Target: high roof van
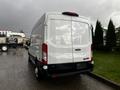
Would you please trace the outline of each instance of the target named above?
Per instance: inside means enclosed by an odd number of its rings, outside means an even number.
[[[50,76],[54,77],[68,75],[78,74],[84,72],[88,72],[92,71],[93,67],[92,52],[91,47],[92,43],[91,24],[89,19],[85,17],[81,16],[76,13],[68,12],[58,12],[60,13],[52,12],[48,12],[50,13],[45,13],[36,24],[33,29],[31,33],[30,40],[30,45],[28,51],[28,61],[34,63],[35,65],[35,74],[38,79],[42,78],[44,76]]]

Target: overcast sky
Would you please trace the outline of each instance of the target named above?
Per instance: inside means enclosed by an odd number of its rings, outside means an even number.
[[[109,18],[112,18],[116,26],[120,26],[120,6],[120,0],[0,0],[0,28],[9,28],[17,30],[23,29],[26,33],[30,33],[32,29],[32,28],[36,22],[41,16],[44,12],[55,11],[53,12],[64,11],[71,11],[79,13],[81,15],[85,16],[90,17],[93,22],[93,23],[98,19],[101,21],[103,26],[106,27],[108,23]]]

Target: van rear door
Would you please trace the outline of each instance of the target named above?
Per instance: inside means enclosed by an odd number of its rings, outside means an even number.
[[[88,23],[87,23],[83,21],[79,19],[81,18],[72,18],[72,40],[73,50],[73,54],[74,62],[80,62],[87,61],[91,60],[91,35],[90,32],[91,34],[90,29]]]
[[[48,21],[47,33],[47,37],[48,53],[48,64],[52,64],[67,63],[80,62],[87,61],[91,60],[91,34],[88,23],[83,19],[76,17],[71,17],[59,15],[52,15],[48,16],[50,17]]]
[[[73,60],[72,45],[72,39],[71,34],[72,36],[71,30],[72,26],[71,28],[71,17],[59,15],[58,16],[56,15],[51,15],[50,19],[48,21],[48,28],[47,33],[48,31],[47,37],[48,35],[47,39],[48,49],[48,64],[56,64],[65,63],[69,63],[74,62]]]

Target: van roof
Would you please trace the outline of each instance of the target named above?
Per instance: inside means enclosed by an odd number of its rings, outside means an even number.
[[[62,12],[46,12],[45,14],[46,16],[51,15],[65,15],[61,13],[64,13]],[[86,19],[84,20],[90,21],[90,18],[83,16],[81,16],[81,15],[77,13],[79,15],[78,18],[79,18]]]

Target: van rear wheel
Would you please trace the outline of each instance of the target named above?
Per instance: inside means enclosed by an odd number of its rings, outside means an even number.
[[[28,57],[28,62],[31,63],[31,59],[29,54]]]
[[[39,68],[36,66],[35,69],[35,75],[37,80],[41,80],[43,77],[41,72]]]

